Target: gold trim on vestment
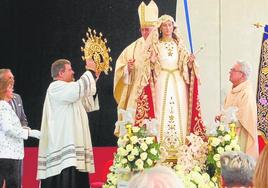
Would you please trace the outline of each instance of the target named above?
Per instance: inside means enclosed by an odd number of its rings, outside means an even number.
[[[168,81],[170,77],[171,74],[175,82],[176,80],[174,73],[175,72],[180,70],[178,68],[174,69],[171,69],[161,68],[161,71],[164,71],[168,73],[166,77],[165,82],[164,97],[162,103],[162,115],[161,122],[160,127],[161,125],[160,134],[160,142],[164,141],[163,140],[164,121],[165,120],[164,115],[166,111],[166,101],[167,93]],[[175,85],[176,89],[175,89],[177,100],[178,98],[178,104],[179,108],[178,113],[178,117],[180,122],[179,125],[179,137],[181,142],[183,143],[183,133],[181,113],[180,105],[180,101],[178,93],[177,85]]]
[[[190,129],[191,129],[192,112],[193,100],[193,96],[194,80],[194,72],[192,68],[191,72],[191,76],[190,80],[191,79],[189,87],[189,97],[188,112],[188,116],[187,131],[187,135],[189,135],[191,131]]]
[[[160,40],[160,42],[171,42],[175,40],[171,37],[161,37]]]
[[[132,82],[133,84],[133,80],[131,79],[134,79],[135,75],[135,66],[134,68],[129,74],[129,78],[130,76],[131,81],[128,80],[127,87],[127,92],[125,102],[126,100],[124,107],[124,109],[127,109],[129,98],[131,89],[133,85]],[[137,44],[137,42],[136,40],[133,51],[132,60],[135,59],[135,54],[134,56]]]
[[[141,94],[137,99],[137,105],[135,119],[135,125],[142,126],[142,124],[144,120],[149,118],[148,112],[150,111],[149,101],[148,96],[145,92],[144,88]]]

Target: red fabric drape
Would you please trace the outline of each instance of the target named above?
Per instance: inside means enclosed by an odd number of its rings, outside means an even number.
[[[191,72],[191,76],[189,92],[189,118],[188,120],[189,132],[200,136],[204,139],[206,138],[205,135],[205,126],[202,120],[201,113],[200,103],[199,98],[199,87],[198,80],[194,74],[194,73],[193,69]]]
[[[152,91],[149,83],[143,90],[141,94],[137,100],[137,106],[135,118],[135,126],[141,126],[144,119],[151,119],[155,118],[154,106],[153,104]]]

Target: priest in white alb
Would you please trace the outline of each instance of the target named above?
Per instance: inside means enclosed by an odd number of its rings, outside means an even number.
[[[90,71],[86,71],[77,81],[73,81],[74,72],[72,69],[70,61],[64,59],[60,59],[51,64],[51,75],[54,81],[48,87],[43,109],[43,112],[41,128],[41,136],[39,145],[38,160],[38,166],[37,179],[41,179],[41,188],[61,188],[66,187],[71,188],[84,187],[82,188],[90,187],[89,182],[88,173],[95,173],[91,138],[89,127],[88,118],[86,111],[96,110],[95,103],[93,97],[96,91],[96,82],[93,76],[96,69],[95,63],[91,60],[87,60],[86,69],[93,71],[93,75]]]

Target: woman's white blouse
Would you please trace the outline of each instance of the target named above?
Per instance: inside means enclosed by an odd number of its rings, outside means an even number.
[[[11,107],[6,101],[2,100],[0,100],[0,158],[19,159],[23,159],[24,155],[24,146],[23,139],[27,139],[28,137],[28,130],[21,127],[21,124],[19,119],[16,114]]]

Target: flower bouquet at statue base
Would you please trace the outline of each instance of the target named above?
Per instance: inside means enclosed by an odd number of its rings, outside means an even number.
[[[230,107],[225,110],[222,113],[220,124],[216,127],[209,130],[208,144],[209,144],[208,150],[208,154],[206,162],[207,173],[209,174],[211,178],[216,178],[219,186],[221,185],[221,168],[220,159],[221,155],[225,152],[232,151],[240,151],[240,147],[238,144],[238,138],[236,135],[236,131],[235,131],[237,119],[236,118],[237,107]]]
[[[102,187],[126,187],[129,179],[136,173],[144,170],[144,169],[153,167],[157,162],[160,158],[160,146],[156,140],[157,128],[157,124],[155,120],[146,120],[141,127],[134,126],[134,120],[132,115],[134,111],[130,109],[128,110],[119,110],[123,117],[123,121],[118,121],[116,125],[120,127],[120,135],[117,143],[118,145],[117,153],[115,154],[113,164],[110,168],[110,172],[107,176],[107,183]]]
[[[207,130],[208,138],[208,142],[201,140],[203,139],[199,136],[192,134],[186,137],[185,143],[177,148],[177,163],[174,167],[171,164],[163,163],[173,168],[183,181],[185,187],[190,188],[214,188],[221,187],[220,164],[220,157],[223,152],[228,151],[236,151],[241,149],[238,144],[238,140],[235,134],[235,124],[236,120],[235,116],[236,108],[231,108],[224,111],[223,116],[223,120],[219,126],[213,127],[206,126]],[[161,158],[165,153],[161,149]],[[161,161],[165,159],[162,157]]]
[[[176,155],[177,163],[173,168],[178,176],[182,179],[183,182],[185,187],[190,188],[213,188],[217,187],[216,181],[213,181],[210,177],[206,172],[206,167],[205,163],[207,158],[208,150],[208,143],[204,141],[201,137],[192,133],[190,135],[186,136],[186,140],[184,144],[178,147],[177,153]],[[161,153],[162,155],[162,150]]]

